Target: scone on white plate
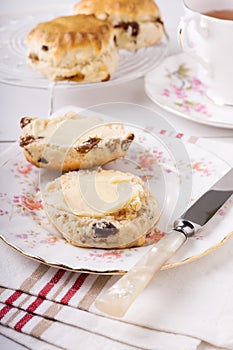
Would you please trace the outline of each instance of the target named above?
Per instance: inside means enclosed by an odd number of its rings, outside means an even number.
[[[115,71],[118,65],[119,57],[114,38],[114,30],[111,24],[106,21],[100,20],[93,16],[80,15],[59,17],[47,22],[38,24],[27,36],[26,41],[28,48],[27,54],[29,65],[38,72],[52,80],[68,80],[78,82],[96,82],[109,80],[111,76]]]
[[[24,150],[24,154],[27,160],[36,166],[56,170],[67,171],[82,168],[89,168],[102,165],[112,160],[125,156],[134,138],[134,134],[125,131],[124,124],[117,122],[105,123],[100,119],[93,117],[82,116],[71,112],[60,117],[49,119],[41,119],[33,117],[26,117],[22,118],[20,123],[22,130],[22,134],[20,137],[20,145]]]
[[[164,33],[164,28],[159,8],[153,0],[82,0],[75,5],[74,10],[74,14],[82,14],[95,15],[96,18],[109,21],[114,27],[117,45],[123,49],[132,50],[153,45],[160,41]]]
[[[144,245],[146,233],[155,225],[159,217],[159,207],[157,202],[151,194],[148,189],[140,178],[130,173],[125,173],[114,170],[104,170],[99,168],[94,170],[83,170],[70,172],[66,173],[47,184],[42,194],[44,210],[45,210],[51,223],[56,227],[67,241],[74,245],[84,247],[107,248],[121,248]]]

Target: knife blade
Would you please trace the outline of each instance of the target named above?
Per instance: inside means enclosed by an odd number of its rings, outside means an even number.
[[[148,252],[122,277],[111,287],[104,293],[100,297],[96,299],[95,306],[101,311],[112,316],[122,317],[136,298],[152,279],[156,272],[158,272],[166,261],[184,244],[188,237],[192,236],[202,228],[215,214],[230,197],[233,193],[233,168],[217,182],[193,204],[174,222],[173,229],[169,232],[157,243],[152,246]]]

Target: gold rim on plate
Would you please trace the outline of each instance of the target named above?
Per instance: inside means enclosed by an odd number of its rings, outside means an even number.
[[[18,247],[17,247],[11,243],[9,243],[1,234],[1,239],[9,246],[15,250],[23,255],[36,261],[50,266],[56,268],[58,268],[68,270],[74,272],[86,273],[93,274],[116,275],[120,274],[121,275],[122,275],[128,272],[127,271],[119,270],[115,270],[107,271],[109,270],[102,271],[98,271],[80,268],[73,268],[68,266],[64,264],[59,264],[47,261],[44,259],[40,257],[29,254],[24,251]],[[161,269],[161,270],[165,270],[171,268],[177,267],[194,261],[210,253],[215,250],[222,245],[229,239],[233,236],[233,231],[232,231],[218,243],[201,253],[185,259],[179,262],[165,264]]]

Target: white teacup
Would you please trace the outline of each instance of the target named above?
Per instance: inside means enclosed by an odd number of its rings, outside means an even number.
[[[184,0],[185,15],[180,21],[178,33],[180,44],[184,51],[192,56],[198,65],[198,78],[206,85],[208,97],[218,104],[223,105],[229,105],[233,106],[233,20],[217,18],[212,17],[206,14],[213,11],[229,10],[233,10],[233,0]]]

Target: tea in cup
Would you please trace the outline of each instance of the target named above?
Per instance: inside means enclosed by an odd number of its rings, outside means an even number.
[[[198,77],[206,86],[206,95],[217,104],[233,106],[233,0],[183,0],[184,3],[185,13],[181,20],[179,25],[178,36],[181,47],[187,53],[193,57],[198,67]]]

